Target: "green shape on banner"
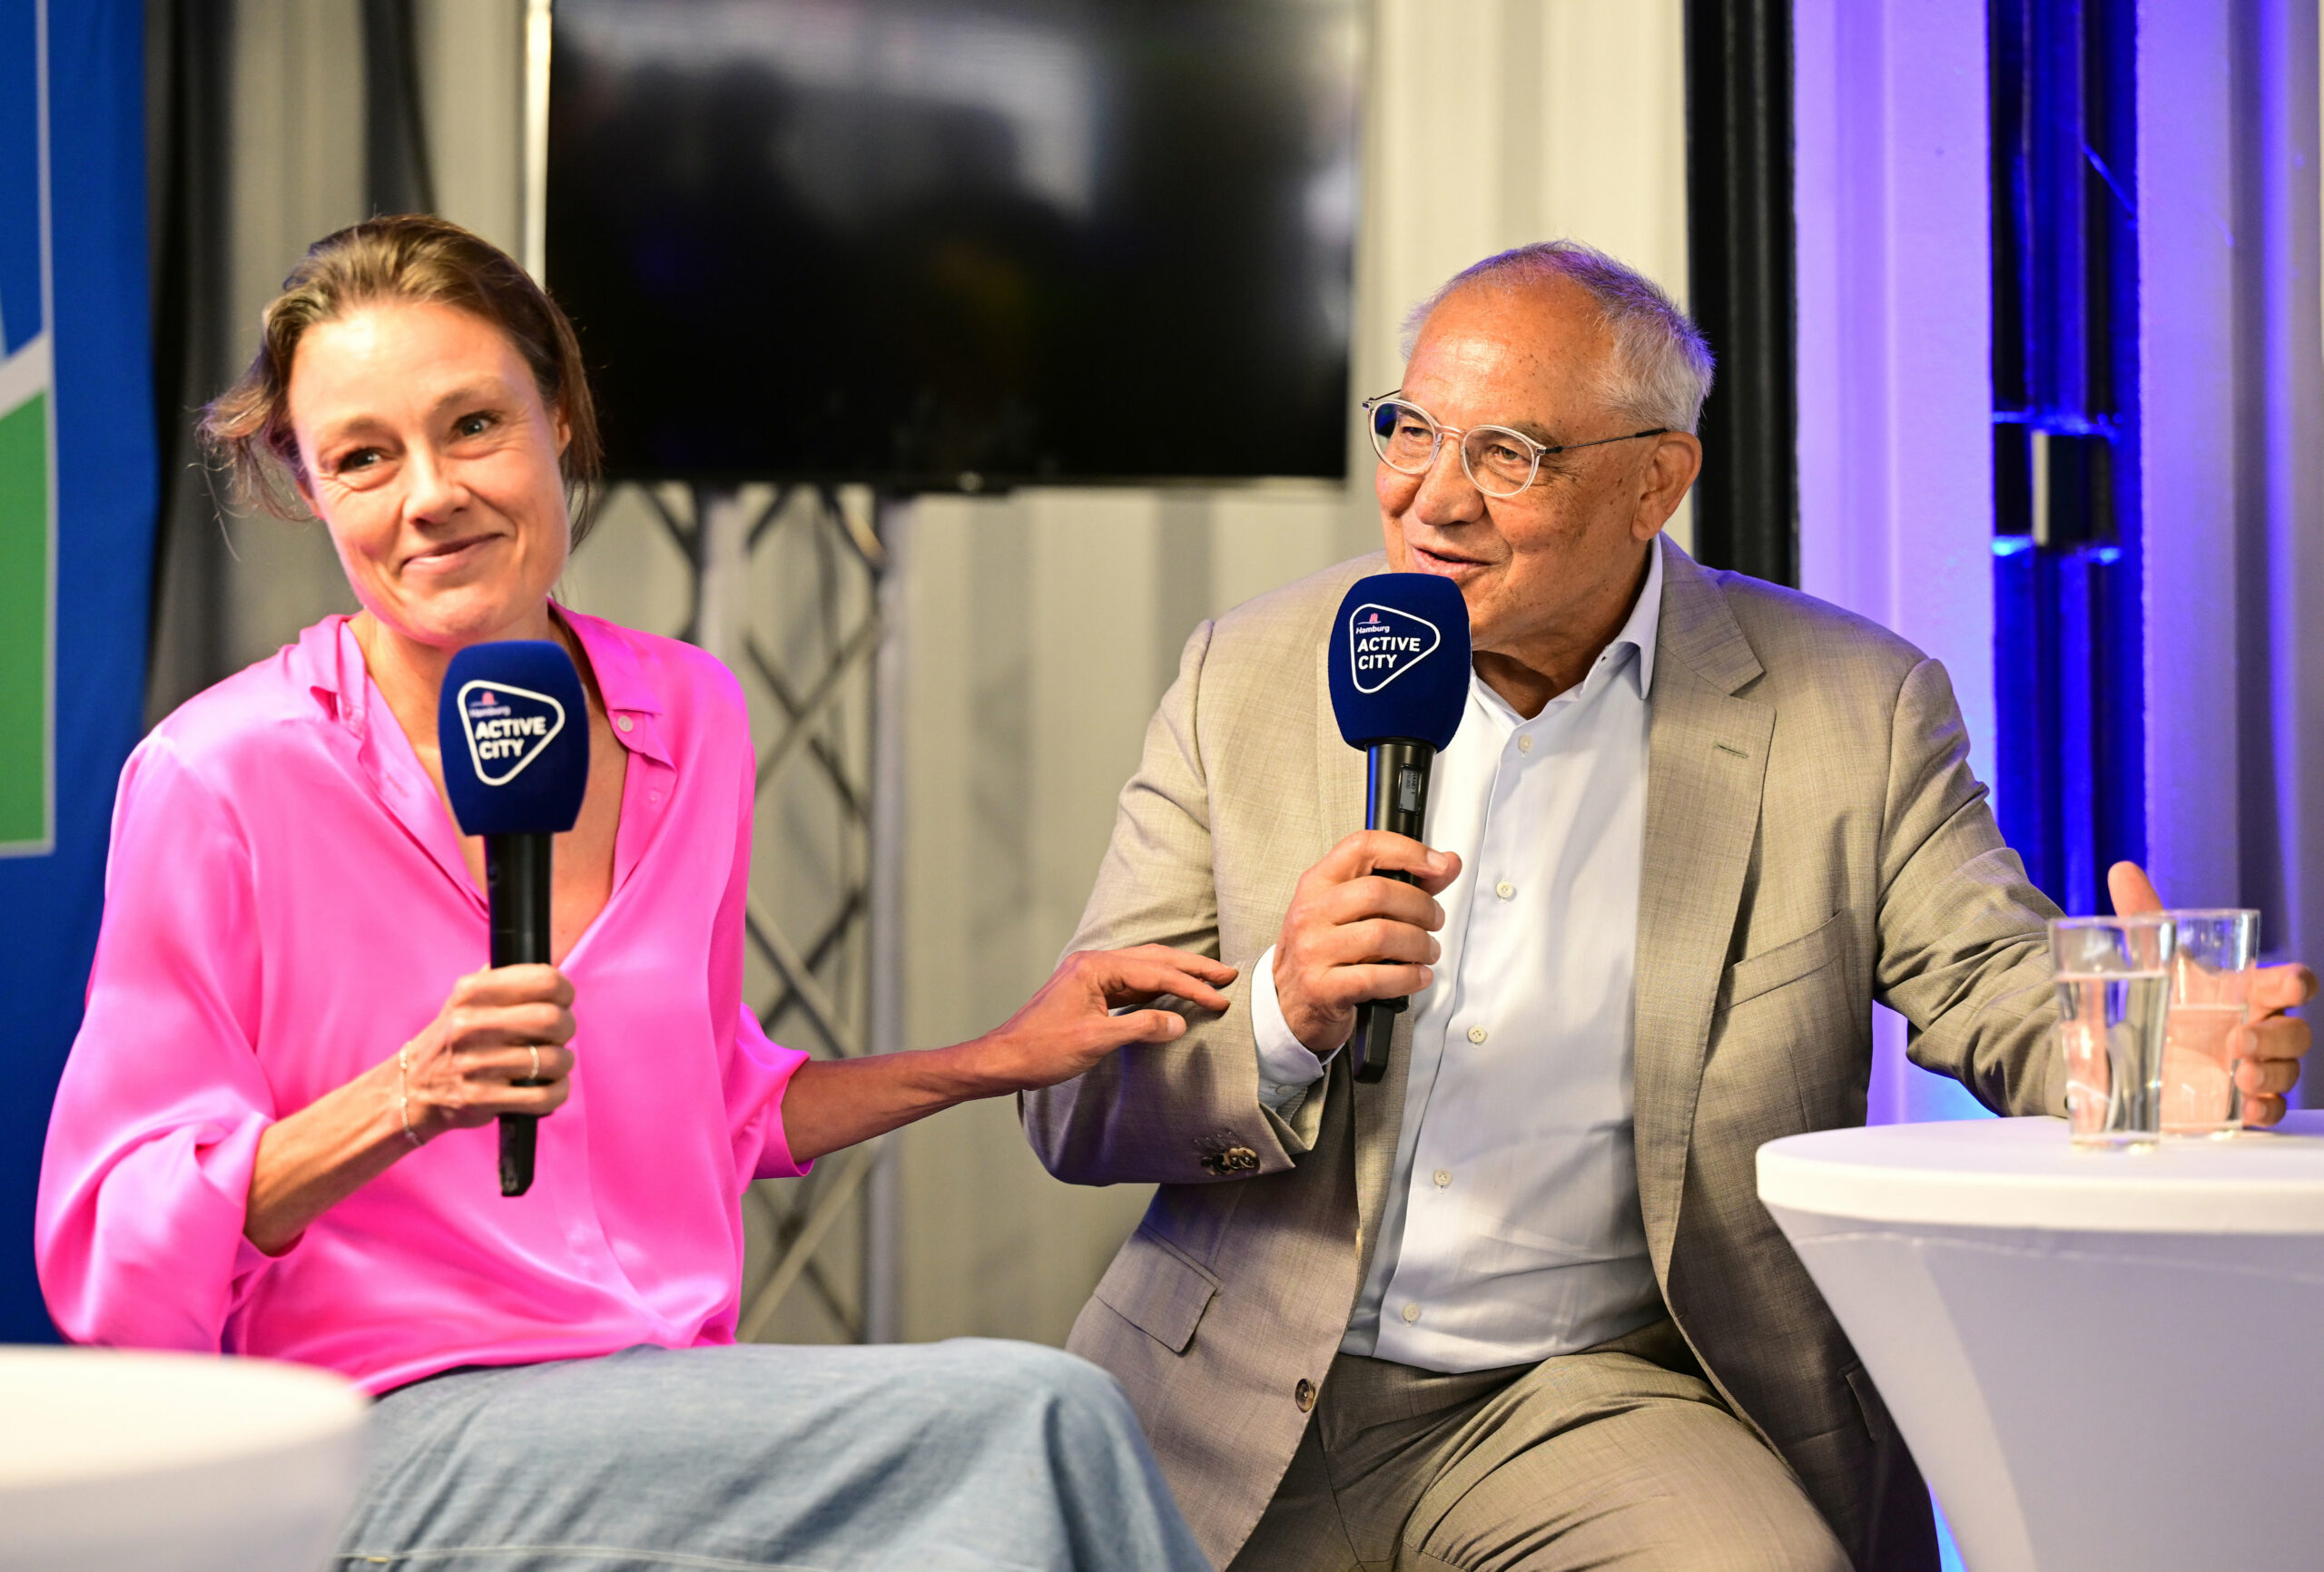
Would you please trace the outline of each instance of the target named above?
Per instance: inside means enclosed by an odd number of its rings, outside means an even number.
[[[0,416],[0,853],[46,850],[51,839],[49,666],[53,646],[51,621],[51,520],[48,393],[44,389]]]

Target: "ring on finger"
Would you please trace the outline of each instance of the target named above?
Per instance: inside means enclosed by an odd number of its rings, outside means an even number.
[[[537,1083],[540,1077],[540,1061],[537,1045],[528,1045],[532,1061],[527,1079]]]

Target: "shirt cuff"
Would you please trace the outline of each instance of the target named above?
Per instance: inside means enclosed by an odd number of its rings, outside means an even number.
[[[804,1177],[812,1168],[813,1159],[800,1163],[792,1154],[782,1106],[796,1072],[812,1057],[807,1053],[767,1042],[771,1054],[751,1054],[751,1057],[771,1066],[775,1083],[762,1105],[760,1145],[755,1161],[748,1165],[754,1179]],[[749,1045],[738,1042],[738,1048],[749,1053]]]
[[[1250,993],[1262,1102],[1279,1115],[1286,1115],[1324,1072],[1324,1065],[1295,1036],[1283,1013],[1273,979],[1273,946],[1256,960]]]

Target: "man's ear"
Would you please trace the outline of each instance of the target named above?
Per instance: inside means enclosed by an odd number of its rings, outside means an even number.
[[[1699,476],[1703,463],[1700,440],[1691,433],[1672,431],[1659,436],[1641,475],[1641,486],[1632,525],[1634,539],[1648,540],[1662,529]]]

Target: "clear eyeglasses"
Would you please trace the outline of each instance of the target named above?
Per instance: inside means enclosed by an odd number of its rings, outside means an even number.
[[[1445,437],[1457,437],[1463,473],[1485,495],[1497,497],[1513,496],[1529,488],[1537,477],[1541,458],[1549,455],[1666,434],[1670,428],[1659,427],[1589,442],[1550,446],[1508,426],[1482,425],[1464,429],[1443,425],[1424,409],[1391,393],[1362,401],[1373,445],[1383,462],[1402,474],[1424,475],[1433,467]]]

